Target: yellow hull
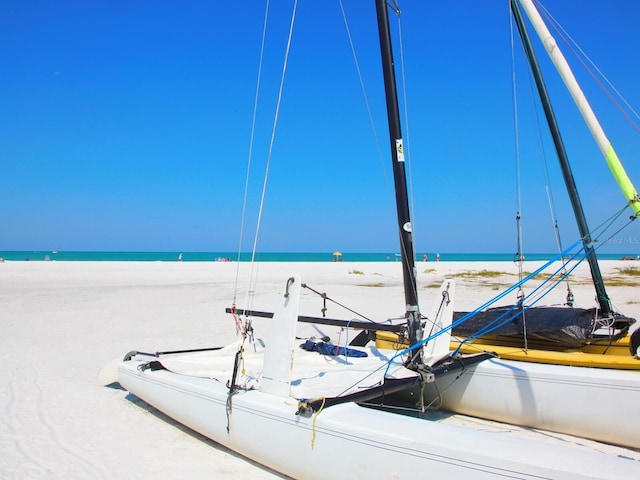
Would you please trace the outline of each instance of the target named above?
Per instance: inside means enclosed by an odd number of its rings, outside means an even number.
[[[640,359],[631,356],[629,350],[629,337],[627,336],[613,342],[600,340],[579,349],[571,349],[557,350],[537,348],[530,348],[526,350],[512,341],[507,341],[498,343],[493,340],[476,339],[471,343],[464,344],[460,351],[468,354],[486,351],[495,352],[501,358],[507,360],[573,366],[627,370],[640,370]],[[377,348],[398,349],[406,348],[409,344],[399,341],[397,335],[389,332],[376,332],[376,344]],[[459,347],[460,341],[452,340],[449,347],[453,350]]]

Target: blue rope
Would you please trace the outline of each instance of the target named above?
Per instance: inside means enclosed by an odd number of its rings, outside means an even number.
[[[566,264],[577,256],[585,248],[581,240],[579,240],[552,258],[542,266],[496,296],[471,312],[468,313],[448,326],[407,348],[395,354],[387,363],[387,367],[385,371],[386,376],[393,361],[397,358],[413,351],[448,331],[460,325],[515,290],[519,288],[528,281],[543,271],[558,260],[562,260],[575,248],[580,245],[581,247],[568,261],[564,262],[561,267],[530,294],[526,298],[530,297],[544,285],[549,282],[560,271],[565,268]],[[558,282],[530,305],[525,307],[525,311],[529,309],[547,295],[547,294],[560,283]],[[522,301],[493,321],[489,325],[482,328],[481,331],[485,329],[499,320],[524,302],[525,298]],[[517,315],[513,315],[493,328],[483,333],[483,335],[498,328],[513,319]],[[580,261],[563,276],[561,280],[570,274],[586,257],[589,252],[585,252]],[[470,337],[459,345],[457,349],[454,351],[454,355],[458,353],[464,342],[469,341]],[[478,332],[471,338],[477,338]],[[594,250],[591,246],[589,251]]]
[[[549,288],[545,287],[557,276],[559,272],[562,272],[570,261],[575,260],[583,249],[580,250],[574,254],[557,269],[553,274],[519,302],[501,315],[484,326],[476,332],[465,339],[457,348],[453,354],[457,354],[461,348],[462,345],[494,331],[505,325],[521,313],[526,311],[535,305],[554,289],[582,263],[593,248],[586,252],[576,262],[574,266],[560,276]],[[529,304],[523,307],[525,302],[536,295],[539,290],[546,288],[541,295]],[[502,321],[499,321],[515,310],[518,311]]]

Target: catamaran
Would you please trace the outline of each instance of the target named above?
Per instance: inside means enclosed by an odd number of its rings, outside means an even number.
[[[129,352],[118,366],[118,381],[125,389],[186,426],[267,467],[294,478],[407,478],[417,475],[487,478],[634,478],[640,474],[640,455],[630,449],[606,446],[575,437],[554,435],[456,415],[437,415],[417,409],[406,410],[396,401],[416,393],[420,403],[429,388],[448,380],[455,386],[463,382],[450,380],[498,360],[486,352],[462,355],[450,349],[450,335],[456,284],[450,279],[441,284],[439,301],[428,315],[430,323],[438,326],[434,334],[424,337],[424,318],[418,303],[414,252],[387,1],[375,0],[388,116],[391,161],[393,165],[404,288],[405,321],[402,326],[302,317],[299,312],[301,290],[305,287],[300,276],[293,274],[284,278],[271,315],[232,307],[228,311],[237,319],[241,335],[236,343],[220,348],[166,352]],[[295,334],[302,321],[362,329],[359,341],[349,346],[334,345],[327,339],[298,339]],[[410,343],[405,350],[381,348],[371,342],[358,346],[371,330],[404,331]],[[267,332],[255,332],[250,319],[259,315],[272,317]],[[525,399],[528,392],[511,391],[512,395]],[[485,389],[490,392],[494,387],[486,382]]]
[[[470,366],[460,374],[440,377],[423,389],[425,403],[451,411],[509,423],[571,434],[640,449],[640,433],[628,419],[640,416],[640,330],[629,331],[635,320],[615,312],[608,297],[596,258],[594,246],[555,117],[525,24],[518,0],[511,0],[511,9],[532,70],[552,135],[582,240],[574,245],[588,262],[598,301],[596,308],[576,308],[571,305],[543,307],[535,306],[541,296],[537,286],[529,296],[522,295],[517,304],[454,314],[452,350],[466,353],[489,351],[496,353],[496,358]],[[594,136],[635,217],[640,213],[640,198],[588,103],[560,50],[531,0],[519,0],[570,91]],[[563,255],[558,255],[560,266],[544,283],[550,285],[553,277],[564,278],[578,263],[561,262]],[[398,345],[398,335],[392,332],[377,332],[377,345],[384,346]],[[541,268],[510,288],[512,292],[541,272]],[[610,408],[593,408],[607,404]]]

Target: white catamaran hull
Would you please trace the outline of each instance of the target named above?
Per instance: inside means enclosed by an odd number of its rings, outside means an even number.
[[[286,293],[279,296],[266,340],[259,339],[242,349],[242,361],[234,368],[237,346],[216,350],[159,356],[159,361],[153,363],[147,354],[128,355],[118,368],[118,381],[124,388],[182,424],[261,464],[292,477],[309,479],[410,478],[418,472],[437,478],[471,476],[475,478],[634,478],[640,476],[640,461],[631,454],[627,458],[581,446],[576,439],[552,443],[548,435],[538,436],[533,440],[512,435],[510,425],[489,431],[486,423],[472,422],[462,426],[415,416],[363,407],[354,402],[315,407],[306,414],[300,414],[300,400],[344,397],[344,392],[359,392],[392,378],[413,380],[415,374],[393,360],[394,351],[369,348],[367,358],[330,357],[299,348],[295,333],[301,284],[300,277],[291,276],[286,284]],[[230,396],[228,384],[236,385],[234,394]],[[366,384],[354,382],[357,377],[365,378]]]
[[[640,430],[637,425],[640,414],[640,372],[565,366],[504,360],[495,358],[476,364],[461,372],[437,379],[435,384],[429,384],[425,394],[427,403],[441,404],[444,409],[460,413],[503,422],[564,433],[634,448],[640,448]]]
[[[314,418],[297,415],[298,401],[253,390],[237,392],[228,405],[228,388],[218,381],[172,373],[166,370],[143,371],[139,368],[144,362],[132,360],[119,364],[119,381],[124,388],[179,422],[215,441],[265,466],[292,477],[309,479],[408,478],[417,474],[438,478],[449,475],[477,478],[636,478],[640,473],[640,461],[608,455],[581,448],[515,438],[506,434],[444,424],[439,422],[361,407],[354,403],[333,406],[320,411]]]

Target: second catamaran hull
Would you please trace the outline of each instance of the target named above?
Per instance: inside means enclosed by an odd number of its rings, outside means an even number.
[[[637,420],[640,416],[640,372],[565,366],[506,360],[495,358],[475,365],[456,375],[441,377],[427,387],[425,394],[425,402],[436,404],[449,411],[503,422],[564,433],[634,448],[640,448],[640,430],[637,426]]]
[[[463,344],[459,353],[469,354],[488,351],[495,353],[502,359],[524,362],[576,367],[584,367],[617,370],[634,370],[640,373],[640,359],[629,355],[629,344],[624,342],[629,337],[625,337],[608,345],[601,343],[595,343],[591,345],[587,345],[579,349],[538,349],[534,347],[525,350],[515,342],[503,342],[499,343],[492,340],[477,339],[470,343]],[[450,346],[453,351],[460,346],[459,342],[451,342]]]
[[[298,401],[289,397],[281,397],[253,390],[238,392],[228,403],[228,388],[218,381],[172,373],[166,370],[142,370],[140,361],[128,360],[119,365],[119,381],[124,388],[179,422],[257,462],[291,477],[312,479],[395,478],[410,478],[418,473],[436,478],[471,476],[475,478],[556,478],[560,479],[585,478],[636,478],[640,472],[640,464],[637,460],[601,453],[575,445],[548,443],[546,438],[535,441],[514,437],[499,431],[488,432],[481,428],[454,426],[434,421],[366,408],[350,403],[329,407],[310,417],[297,415]]]

